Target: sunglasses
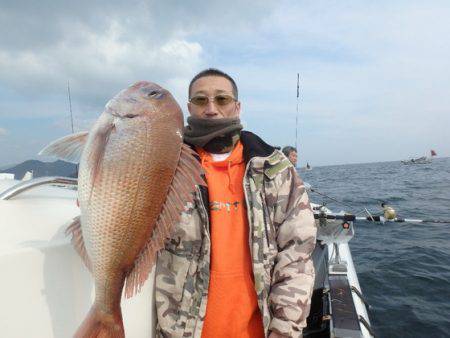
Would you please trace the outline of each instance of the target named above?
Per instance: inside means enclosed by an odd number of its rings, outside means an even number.
[[[189,102],[195,105],[200,106],[206,106],[210,101],[211,99],[211,102],[215,102],[218,106],[225,106],[234,101],[237,101],[233,96],[225,94],[219,94],[213,97],[210,97],[202,95],[195,96],[189,99]]]

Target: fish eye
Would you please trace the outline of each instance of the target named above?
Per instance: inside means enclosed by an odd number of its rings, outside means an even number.
[[[124,115],[124,117],[129,118],[133,118],[138,116],[138,114],[133,114],[129,113],[129,114]]]
[[[153,90],[146,95],[150,98],[159,99],[163,97],[163,93],[159,91],[155,90]]]

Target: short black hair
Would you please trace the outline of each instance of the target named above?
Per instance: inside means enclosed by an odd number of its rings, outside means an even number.
[[[289,157],[290,153],[294,151],[297,153],[297,149],[295,147],[289,146],[285,146],[282,150],[283,154],[287,157]]]
[[[223,77],[230,81],[232,85],[232,88],[233,94],[236,100],[238,100],[238,89],[236,84],[232,77],[230,76],[226,73],[218,69],[214,68],[209,68],[200,72],[196,75],[194,76],[189,85],[189,98],[191,94],[191,90],[194,82],[203,77],[212,76],[216,76]]]

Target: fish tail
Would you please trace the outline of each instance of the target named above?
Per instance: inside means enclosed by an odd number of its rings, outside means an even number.
[[[83,322],[78,329],[73,338],[124,338],[125,336],[122,315],[120,311],[113,313],[107,313],[101,310],[94,304]]]

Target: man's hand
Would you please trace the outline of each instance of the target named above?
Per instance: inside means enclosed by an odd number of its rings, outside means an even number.
[[[287,338],[287,336],[285,336],[276,332],[272,331],[269,335],[268,338]]]

